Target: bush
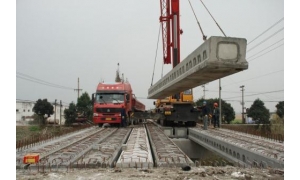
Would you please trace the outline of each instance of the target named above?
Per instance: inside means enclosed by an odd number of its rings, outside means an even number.
[[[31,126],[30,125],[29,130],[35,132],[40,130],[41,129],[37,126]]]
[[[231,124],[242,124],[242,120],[234,119],[236,120],[231,121],[230,125]]]

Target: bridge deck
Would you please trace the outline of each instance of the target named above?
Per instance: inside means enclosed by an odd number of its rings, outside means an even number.
[[[217,153],[228,159],[246,166],[258,166],[267,167],[284,168],[284,144],[282,143],[273,141],[268,139],[239,132],[229,130],[221,129],[213,130],[215,129],[203,130],[200,128],[189,128],[189,139],[208,149]]]

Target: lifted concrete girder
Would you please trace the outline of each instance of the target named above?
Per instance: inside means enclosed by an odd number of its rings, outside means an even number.
[[[245,58],[246,56],[246,46],[247,44],[246,39],[242,38],[222,37],[211,37],[196,49],[179,64],[175,67],[167,74],[156,83],[148,89],[148,99],[161,99],[176,93],[205,84],[209,82],[213,81],[244,70],[248,69],[248,63]]]

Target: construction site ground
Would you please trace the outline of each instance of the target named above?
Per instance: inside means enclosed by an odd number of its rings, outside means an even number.
[[[284,174],[283,170],[254,168],[248,168],[229,166],[213,167],[215,166],[201,166],[197,167],[191,167],[189,171],[184,170],[180,167],[162,167],[150,169],[121,168],[97,168],[93,169],[85,168],[63,169],[58,170],[54,169],[50,171],[34,170],[28,169],[16,169],[16,179],[24,180],[33,179],[57,180],[60,179],[77,180],[112,179],[126,179],[130,180],[145,179],[173,179],[179,180],[198,179],[246,179],[272,179],[277,180],[284,179]],[[16,138],[17,140],[22,138],[31,136],[32,134],[45,133],[49,133],[54,134],[62,130],[70,129],[72,127],[49,127],[46,129],[36,129],[29,126],[16,126]]]
[[[181,180],[209,179],[214,180],[246,179],[246,180],[255,179],[263,180],[267,179],[272,180],[284,180],[284,175],[282,171],[278,171],[274,169],[246,168],[235,167],[231,166],[220,167],[204,166],[199,167],[192,167],[189,171],[185,171],[178,167],[169,167],[148,169],[144,170],[131,168],[108,168],[86,169],[72,169],[63,173],[61,169],[60,172],[50,172],[38,173],[32,170],[17,170],[16,175],[16,179],[21,180],[35,179],[54,180],[62,180],[66,179],[71,180],[95,180],[99,179],[108,180],[131,180],[148,179],[153,180],[158,179]]]

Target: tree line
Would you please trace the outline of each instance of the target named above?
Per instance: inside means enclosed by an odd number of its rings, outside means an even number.
[[[258,124],[270,124],[270,112],[265,106],[263,101],[259,99],[256,99],[251,106],[251,107],[246,109],[246,113],[247,117],[251,117],[257,125]],[[235,112],[230,103],[225,102],[227,101],[221,100],[221,107],[222,107],[221,111],[222,121],[228,124],[230,124],[234,119],[235,121]],[[219,98],[211,99],[207,99],[199,98],[195,103],[196,106],[201,106],[203,105],[203,101],[206,101],[207,106],[210,110],[210,112],[213,108],[213,104],[215,103],[219,103]],[[280,101],[275,107],[277,108],[276,113],[283,121],[284,119],[284,101]]]
[[[85,92],[77,99],[77,103],[72,102],[70,103],[68,108],[64,110],[65,124],[67,126],[72,124],[79,121],[76,121],[80,118],[84,118],[88,120],[92,121],[92,114],[93,116],[92,109],[92,102],[90,97],[88,93],[86,92]],[[38,99],[35,104],[33,108],[33,110],[35,114],[40,125],[45,125],[47,122],[47,118],[54,114],[54,109],[52,104],[46,99],[40,100],[42,99]]]
[[[76,120],[81,117],[82,118],[86,118],[86,120],[92,121],[93,113],[92,109],[93,107],[91,99],[88,93],[84,92],[78,99],[76,104],[72,102],[70,103],[68,108],[64,110],[65,125],[70,125],[73,123],[77,122]],[[255,122],[257,124],[270,124],[270,112],[265,106],[263,101],[259,99],[256,99],[251,106],[251,107],[246,109],[246,113],[247,117],[251,117]],[[38,99],[34,105],[33,110],[38,118],[42,125],[46,124],[47,118],[54,114],[53,105],[46,100],[48,99]],[[222,111],[221,114],[223,123],[230,124],[235,118],[235,112],[230,103],[223,100],[221,100]],[[213,105],[215,102],[219,104],[219,98],[209,99],[205,99],[201,98],[195,102],[195,106],[201,106],[205,100],[207,104],[206,106],[211,110],[213,109]],[[280,101],[276,106],[276,113],[278,117],[284,120],[284,101]]]

